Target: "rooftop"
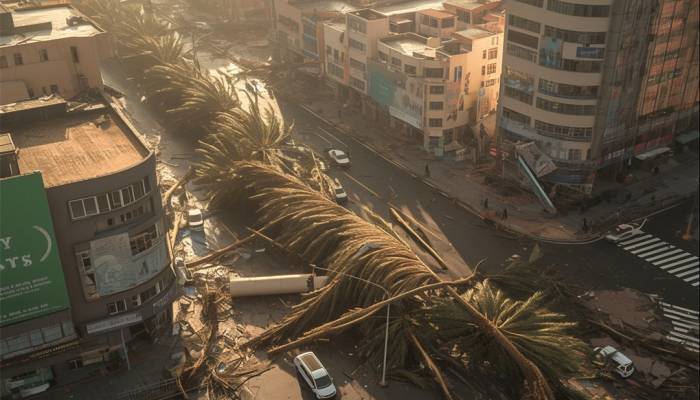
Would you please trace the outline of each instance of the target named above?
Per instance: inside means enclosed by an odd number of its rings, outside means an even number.
[[[344,14],[356,10],[357,8],[349,2],[338,0],[321,0],[311,1],[299,0],[297,1],[290,1],[289,3],[300,10],[304,14],[337,12]]]
[[[420,35],[410,32],[390,36],[379,40],[392,48],[409,56],[416,56],[416,53],[424,57],[435,57],[435,48],[428,45],[428,39]]]
[[[434,1],[434,0],[415,0],[411,1],[405,1],[397,4],[393,4],[385,6],[378,6],[372,9],[387,15],[394,15],[415,12],[427,9],[442,9],[443,0]]]
[[[453,6],[459,8],[469,10],[475,9],[483,6],[486,4],[496,2],[500,2],[499,0],[489,1],[486,2],[477,0],[448,0],[443,2],[446,5]]]
[[[454,15],[447,12],[433,9],[427,9],[419,11],[419,14],[425,15],[438,19],[445,19],[452,18],[456,17]]]
[[[144,159],[150,153],[115,112],[106,107],[98,111],[71,113],[47,120],[25,123],[10,131],[15,144],[18,149],[18,160],[21,173],[38,170],[42,173],[46,187],[53,187],[106,175],[125,169]]]
[[[14,153],[16,149],[12,139],[11,135],[7,133],[3,133],[1,134],[0,135],[0,155],[7,153]]]
[[[453,34],[454,37],[461,37],[466,39],[473,40],[479,39],[495,35],[495,33],[487,31],[482,29],[474,28],[464,30],[455,32]]]
[[[23,9],[15,9],[11,12],[14,23],[13,33],[0,35],[0,46],[10,46],[25,43],[39,42],[72,37],[88,37],[103,33],[102,30],[72,7],[68,5],[27,8]],[[69,20],[75,21],[69,26]]]
[[[387,17],[386,15],[371,9],[361,9],[351,12],[350,14],[357,16],[366,20],[373,20],[385,18]]]

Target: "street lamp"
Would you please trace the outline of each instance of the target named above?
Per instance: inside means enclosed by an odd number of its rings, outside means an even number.
[[[380,386],[387,386],[386,377],[387,352],[388,348],[389,327],[390,309],[390,303],[387,303],[386,312],[385,335],[383,355],[382,373],[382,377],[380,382]],[[352,275],[341,272],[319,267],[311,263],[312,268],[335,273],[367,283],[379,288],[384,291],[385,299],[390,298],[389,292],[383,287],[375,283],[365,279]],[[372,245],[365,245],[357,252],[359,253],[368,246],[368,247]],[[369,247],[373,249],[377,247]],[[357,253],[356,255],[353,257],[357,257]],[[367,251],[366,249],[363,254]]]

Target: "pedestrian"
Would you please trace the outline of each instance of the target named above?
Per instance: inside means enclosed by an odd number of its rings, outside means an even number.
[[[587,220],[584,216],[583,221],[583,229],[584,233],[587,233],[588,231],[588,227]]]
[[[429,163],[426,163],[425,168],[425,174],[426,178],[430,178],[431,174],[430,173]]]
[[[484,209],[488,209],[489,202],[488,198],[485,198],[484,203],[483,201],[483,205]]]
[[[507,220],[508,216],[507,208],[505,208],[503,209],[502,218],[503,220]]]
[[[660,171],[659,166],[655,166],[653,170],[654,175],[658,175]]]

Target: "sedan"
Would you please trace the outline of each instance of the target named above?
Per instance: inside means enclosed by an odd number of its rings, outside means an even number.
[[[348,156],[344,151],[335,149],[327,150],[327,154],[330,160],[335,166],[342,167],[350,167],[350,160]]]

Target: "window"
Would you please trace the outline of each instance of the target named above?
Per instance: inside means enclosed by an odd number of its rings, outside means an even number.
[[[411,65],[406,64],[405,63],[404,68],[405,73],[412,75],[416,75],[417,71],[417,69],[416,67]]]
[[[328,63],[328,70],[330,74],[337,77],[342,79],[344,76],[344,69],[334,64]]]
[[[521,124],[528,126],[530,125],[531,118],[528,116],[505,107],[503,107],[503,117]]]
[[[538,97],[536,102],[536,106],[541,109],[548,111],[562,114],[575,115],[594,115],[595,107],[592,105],[577,105],[564,103],[554,102]]]
[[[424,72],[425,77],[434,78],[442,78],[443,76],[443,68],[426,68],[425,67]]]
[[[421,24],[425,25],[429,25],[430,21],[430,17],[426,15],[421,15]]]
[[[462,78],[463,68],[462,66],[457,66],[454,68],[453,81],[456,82],[460,82]]]
[[[365,89],[365,82],[362,80],[358,79],[354,77],[350,77],[350,82],[351,86],[359,90],[364,91]]]
[[[147,301],[157,295],[157,291],[155,286],[153,286],[140,293],[140,300],[141,304]]]
[[[520,29],[527,30],[534,33],[539,34],[541,26],[540,23],[524,18],[514,15],[508,15],[508,25],[515,27]]]
[[[566,59],[561,59],[561,64],[560,62],[559,68],[555,65],[545,65],[548,67],[558,69],[577,72],[593,73],[597,73],[601,71],[602,62],[598,61],[586,61]]]
[[[432,18],[431,16],[430,21],[430,27],[434,28],[438,28],[438,20],[436,18]]]
[[[457,17],[459,21],[464,22],[468,24],[472,22],[471,21],[470,14],[466,11],[458,9],[457,10]]]
[[[496,79],[488,79],[490,80],[482,81],[482,87],[488,87],[492,86],[496,84],[498,80]]]
[[[387,54],[380,51],[378,53],[379,60],[383,62],[387,62],[388,60],[388,56]]]
[[[50,84],[50,89],[51,93],[56,94],[60,93],[59,92],[59,90],[58,85],[54,84],[52,84],[51,86]]]
[[[481,70],[481,75],[485,75],[486,73],[486,66],[482,65]]]
[[[156,243],[158,236],[156,225],[152,225],[152,226],[137,234],[133,236],[130,236],[130,243],[131,247],[132,255],[136,255],[146,250],[151,248]]]
[[[531,105],[532,103],[533,95],[527,92],[510,86],[504,85],[504,95],[506,96]]]
[[[508,29],[507,40],[521,45],[535,49],[538,49],[538,37],[515,31]]]
[[[23,58],[21,54],[19,53],[15,53],[14,56],[14,64],[17,66],[23,65]]]
[[[516,1],[530,5],[541,8],[543,5],[543,0],[516,0]]]
[[[593,99],[597,98],[598,86],[579,86],[566,84],[540,79],[539,82],[539,91],[548,95],[557,97],[568,98]]]
[[[430,94],[443,94],[444,92],[444,86],[430,86],[430,88],[429,90]]]
[[[351,57],[349,61],[349,63],[350,67],[364,72],[366,69],[366,68],[365,64]]]
[[[482,52],[482,59],[486,59],[487,55],[487,51],[485,48]]]
[[[497,69],[497,63],[487,64],[487,74],[492,74],[496,73]]]
[[[442,28],[447,28],[454,27],[454,19],[452,18],[442,19]]]
[[[48,55],[48,53],[46,49],[41,49],[39,52],[39,56],[40,62],[45,62],[49,60]]]
[[[6,56],[2,55],[1,57],[0,55],[0,68],[7,68],[8,66],[8,64]]]
[[[391,63],[392,65],[400,67],[402,65],[402,61],[400,59],[393,57],[392,56]]]
[[[497,58],[498,53],[498,49],[497,48],[493,48],[488,50],[488,59],[491,60]]]
[[[545,25],[545,35],[553,38],[560,39],[566,42],[586,44],[605,44],[606,32],[585,32],[566,30]]]
[[[330,57],[332,56],[333,48],[332,50],[331,46],[326,46],[326,54],[329,58]]]
[[[349,40],[349,47],[356,49],[364,53],[365,49],[365,45],[361,42],[358,41],[351,38]]]
[[[121,313],[126,311],[127,309],[126,301],[122,299],[116,301],[115,302],[107,303],[107,309],[109,314],[111,315]]]
[[[74,46],[71,46],[70,48],[72,59],[74,63],[79,63],[80,61],[79,59],[78,48]]]
[[[428,126],[431,127],[442,127],[442,122],[443,122],[441,118],[429,118],[428,121]]]
[[[443,102],[430,102],[429,105],[430,110],[442,110],[443,108]]]
[[[348,28],[353,31],[362,33],[366,33],[366,22],[352,17],[348,16]]]
[[[519,46],[509,43],[506,45],[506,50],[508,54],[517,57],[531,62],[536,63],[537,59],[537,52],[529,50]]]
[[[584,17],[609,17],[610,7],[605,5],[595,5],[579,4],[556,0],[548,0],[547,5],[547,9],[561,14]]]
[[[499,41],[499,37],[497,36],[493,36],[491,39],[491,45],[498,45]]]
[[[580,161],[581,159],[582,151],[579,149],[569,149],[568,152],[568,160],[575,161]]]
[[[539,134],[544,136],[560,138],[571,140],[588,141],[592,136],[593,127],[572,127],[552,124],[536,120],[535,121],[535,128]]]
[[[69,202],[69,207],[71,214],[71,219],[78,219],[98,214],[97,201],[95,197],[91,197],[87,198],[75,200]]]

